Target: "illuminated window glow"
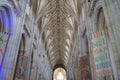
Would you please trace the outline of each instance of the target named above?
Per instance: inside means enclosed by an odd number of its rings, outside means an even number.
[[[60,71],[57,76],[57,80],[63,80],[64,78],[62,73]]]
[[[62,68],[58,68],[56,69],[55,69],[53,77],[53,80],[66,80],[66,71]]]

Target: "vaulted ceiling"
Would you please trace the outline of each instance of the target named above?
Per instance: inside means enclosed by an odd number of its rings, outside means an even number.
[[[58,65],[62,65],[62,66],[66,67],[69,61],[69,59],[71,55],[71,53],[73,46],[78,25],[78,19],[80,12],[80,5],[77,4],[80,3],[81,0],[48,0],[31,0],[30,4],[33,11],[34,15],[36,18],[36,23],[37,23],[40,30],[42,36],[41,37],[44,44],[46,50],[46,54],[47,54],[51,64],[53,68]]]

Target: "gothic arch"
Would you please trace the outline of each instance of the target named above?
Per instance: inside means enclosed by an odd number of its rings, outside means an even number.
[[[13,14],[14,16],[14,11],[12,7],[8,2],[4,1],[3,0],[0,4],[0,17],[1,23],[2,23],[4,27],[4,31],[8,32],[12,31],[12,30],[14,26],[14,18]]]
[[[4,42],[0,45],[0,49],[2,46],[2,52],[0,52],[4,54],[0,55],[1,59],[0,62],[1,60],[0,67],[0,71],[1,73],[4,67],[3,68],[3,64],[6,63],[4,61],[7,54],[8,56],[9,51],[8,53],[7,49],[9,45],[10,39],[9,41],[11,33],[14,26],[14,16],[13,18],[14,13],[12,12],[14,12],[12,6],[6,1],[1,1],[0,4],[0,34],[1,40]],[[2,74],[0,77],[3,76]]]
[[[103,8],[102,1],[100,0],[96,2],[93,9],[93,18],[95,22],[93,23],[95,24],[93,28],[94,30],[92,31],[96,31],[97,30],[97,26],[96,28],[98,21],[97,23],[98,19],[99,18],[97,18],[99,14],[101,8],[102,9]]]

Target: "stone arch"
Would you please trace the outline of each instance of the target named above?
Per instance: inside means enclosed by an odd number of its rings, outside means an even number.
[[[3,0],[0,4],[0,17],[1,23],[2,23],[4,27],[4,31],[7,32],[12,32],[12,30],[14,26],[14,20],[15,22],[14,17],[14,11],[12,7],[8,2],[4,1]]]
[[[109,37],[108,32],[106,22],[103,8],[102,1],[100,0],[97,2],[96,3],[94,7],[93,16],[94,23],[93,32],[99,31],[102,30],[107,33],[104,34],[108,37],[106,38],[109,38],[108,35]],[[100,27],[100,25],[101,25],[101,26]]]
[[[97,24],[97,20],[98,21],[97,17],[98,17],[99,10],[103,7],[102,2],[103,1],[99,0],[95,3],[93,10],[93,14],[94,24],[95,24],[93,28],[93,32],[97,30],[97,26],[96,28]]]
[[[7,72],[4,71],[4,66],[8,66],[3,64],[7,63],[5,62],[6,58],[6,54],[8,57],[8,52],[9,54],[7,47],[8,49],[9,43],[10,39],[9,41],[11,33],[14,26],[14,12],[12,6],[6,1],[1,1],[0,4],[0,37],[2,41],[3,39],[3,42],[0,46],[0,50],[1,48],[2,52],[0,52],[1,56],[0,54],[0,74],[2,73],[6,74]],[[3,79],[6,78],[7,75],[0,75],[0,80],[2,77]]]

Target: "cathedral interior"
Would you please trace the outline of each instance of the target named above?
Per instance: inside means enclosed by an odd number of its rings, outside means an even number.
[[[0,0],[0,80],[120,80],[120,34],[120,0]]]

